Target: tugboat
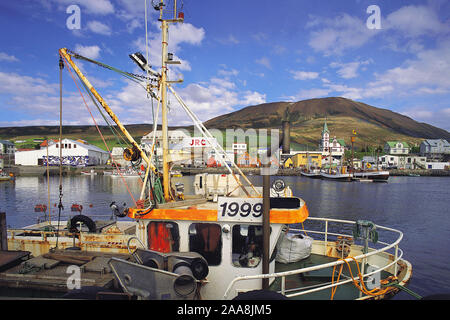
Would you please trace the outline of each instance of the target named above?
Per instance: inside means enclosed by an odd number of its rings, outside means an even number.
[[[159,73],[150,68],[142,54],[136,53],[130,56],[145,71],[147,76],[138,76],[125,72],[121,73],[145,84],[146,93],[161,104],[163,161],[161,173],[157,168],[152,154],[148,155],[134,140],[108,105],[72,60],[81,59],[104,67],[108,66],[63,48],[59,50],[61,65],[72,69],[87,90],[106,111],[131,145],[124,154],[124,158],[134,162],[141,161],[146,167],[141,194],[134,206],[128,208],[113,202],[110,208],[118,220],[100,224],[77,215],[71,219],[69,228],[66,221],[48,221],[23,228],[9,231],[8,245],[10,249],[30,251],[35,257],[47,253],[56,246],[60,250],[77,248],[82,253],[92,254],[98,252],[128,254],[128,258],[108,257],[108,265],[123,293],[142,299],[228,299],[243,298],[253,293],[263,300],[273,296],[296,299],[383,299],[396,293],[410,280],[412,267],[403,257],[399,244],[403,236],[402,232],[366,221],[351,221],[311,217],[305,201],[291,194],[284,182],[277,180],[271,184],[268,167],[262,168],[263,188],[254,186],[231,159],[225,158],[223,164],[229,172],[228,178],[233,180],[237,188],[223,194],[201,195],[185,195],[182,188],[175,188],[171,182],[167,119],[167,90],[170,90],[197,127],[219,153],[226,155],[221,146],[213,142],[212,136],[175,91],[172,85],[175,81],[168,80],[168,65],[175,62],[167,52],[169,24],[184,22],[184,14],[178,11],[175,0],[173,10],[168,10],[162,0],[154,8],[159,11],[162,33],[162,67]],[[378,230],[389,233],[388,239],[379,239]],[[82,223],[89,224],[89,231],[82,228]],[[154,135],[157,126],[154,120]],[[376,248],[368,246],[377,243]]]

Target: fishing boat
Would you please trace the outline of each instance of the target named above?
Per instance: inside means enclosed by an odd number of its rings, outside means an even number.
[[[0,182],[3,181],[14,181],[15,177],[14,178],[14,174],[11,173],[9,174],[4,173],[6,172],[0,171]]]
[[[330,180],[348,182],[352,181],[353,177],[353,173],[347,172],[346,167],[342,167],[340,168],[332,169],[324,171],[323,169],[320,173],[320,174],[322,178]]]
[[[124,151],[124,159],[135,163],[141,161],[146,167],[140,198],[130,207],[112,201],[110,207],[115,219],[96,221],[78,212],[67,221],[51,220],[19,229],[9,229],[8,249],[31,252],[34,257],[45,255],[61,262],[74,261],[88,273],[93,255],[104,254],[104,262],[96,279],[115,278],[110,283],[124,294],[142,299],[162,300],[167,299],[271,299],[383,299],[399,292],[410,280],[412,267],[399,247],[404,234],[400,231],[363,220],[351,221],[311,216],[304,200],[292,194],[289,187],[281,179],[270,183],[270,171],[267,164],[261,168],[262,186],[255,186],[212,138],[211,134],[176,92],[167,76],[168,65],[172,63],[167,52],[169,24],[184,22],[184,15],[177,11],[176,0],[173,9],[169,10],[162,0],[154,8],[159,11],[162,31],[162,67],[159,73],[150,68],[142,54],[131,54],[132,59],[146,72],[146,77],[124,72],[120,73],[137,81],[144,81],[146,94],[158,101],[153,131],[155,137],[159,106],[161,106],[163,159],[162,173],[156,168],[153,152],[149,155],[137,144],[108,105],[72,60],[79,59],[108,67],[64,48],[60,49],[60,73],[64,66],[75,73],[86,89],[108,114],[131,145]],[[228,171],[225,191],[221,189],[221,184],[210,185],[209,192],[204,192],[204,184],[221,178],[225,179],[224,175],[198,176],[199,192],[193,195],[184,194],[180,185],[172,185],[170,174],[170,157],[168,152],[167,97],[169,89],[202,134],[209,139],[217,154],[225,154],[223,165]],[[0,285],[25,289],[43,279],[39,273],[21,278],[17,269],[0,272]],[[61,213],[63,192],[60,185],[60,201],[58,208]],[[84,279],[83,285],[102,283]],[[53,287],[50,280],[44,285],[47,291]],[[59,255],[48,255],[50,248]],[[44,267],[38,271],[45,275]]]
[[[97,175],[97,171],[96,173],[92,168],[90,171],[81,171],[82,176],[83,175],[87,175],[92,176]]]
[[[309,155],[309,153],[307,153],[307,165],[305,169],[300,172],[302,176],[305,176],[310,178],[317,179],[321,178],[320,171],[320,169],[312,167],[311,168],[311,163]]]
[[[321,178],[321,174],[319,169],[312,169],[308,170],[303,170],[300,172],[302,176],[304,176],[315,179],[319,179]]]
[[[375,182],[379,181],[383,182],[387,182],[389,178],[389,171],[377,170],[370,170],[366,171],[357,171],[353,172],[353,177],[356,179],[365,179],[370,180]]]
[[[132,177],[130,178],[136,177],[140,177],[140,176],[145,174],[145,172],[134,170],[136,169],[130,168],[116,168],[118,169],[114,169],[110,174],[106,174],[114,178],[127,177]]]

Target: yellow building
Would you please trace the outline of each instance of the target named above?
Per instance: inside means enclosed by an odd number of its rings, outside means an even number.
[[[320,151],[311,151],[307,152],[305,151],[301,151],[303,152],[299,152],[291,157],[294,169],[295,168],[302,167],[306,167],[308,164],[308,158],[309,160],[309,166],[312,167],[321,168],[322,164],[322,152]]]

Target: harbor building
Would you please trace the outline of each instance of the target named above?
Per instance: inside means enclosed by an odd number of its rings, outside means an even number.
[[[310,168],[311,167],[317,168],[321,168],[322,164],[322,152],[320,151],[302,151],[298,152],[290,158],[292,162],[292,166],[295,168],[303,167],[307,167],[309,163]]]
[[[168,136],[169,152],[170,162],[182,165],[199,166],[203,166],[214,152],[213,146],[210,141],[204,137],[192,137],[184,130],[168,130]],[[154,151],[159,162],[162,163],[163,152],[162,139],[162,131],[157,129],[155,136],[155,149]],[[152,151],[153,131],[142,137],[141,142],[143,148],[149,155]],[[212,143],[216,143],[215,138]]]
[[[15,145],[13,142],[6,140],[0,140],[0,168],[2,168],[5,166],[13,165],[14,163],[14,154],[16,150]]]
[[[450,144],[447,140],[443,139],[428,139],[423,141],[420,145],[420,154],[427,157],[428,158],[433,159],[437,159],[450,155]]]
[[[379,164],[384,168],[407,169],[426,169],[426,165],[427,159],[426,157],[413,155],[407,156],[384,155],[384,156],[379,157]]]
[[[439,170],[449,170],[450,168],[450,162],[427,162],[426,165],[426,169]]]
[[[106,163],[110,157],[109,153],[101,149],[82,140],[63,139],[61,144],[58,139],[55,143],[48,143],[48,148],[41,146],[41,149],[36,150],[16,152],[15,155],[15,161],[16,165],[47,165],[47,160],[49,166],[60,166],[60,149],[62,153],[62,164],[65,166],[73,166],[82,167],[92,165],[102,165]]]
[[[384,150],[385,153],[391,155],[405,155],[410,153],[410,147],[407,142],[397,141],[389,141],[385,143]]]

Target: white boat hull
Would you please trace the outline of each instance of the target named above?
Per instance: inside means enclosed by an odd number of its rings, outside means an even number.
[[[302,170],[301,175],[311,178],[321,178],[321,174],[316,172],[303,172]]]
[[[352,181],[353,177],[354,176],[350,173],[341,173],[333,174],[322,172],[320,173],[321,177],[325,179],[339,181]]]
[[[354,172],[353,174],[354,178],[363,179],[367,179],[375,181],[387,181],[389,178],[389,171],[367,171],[363,172]]]

